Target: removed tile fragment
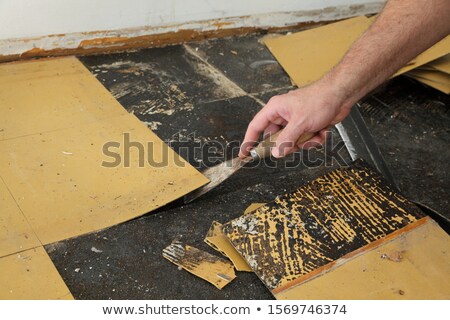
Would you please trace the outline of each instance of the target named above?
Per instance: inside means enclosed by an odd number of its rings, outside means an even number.
[[[222,289],[236,277],[232,263],[226,260],[210,254],[206,252],[185,244],[178,240],[176,240],[163,250],[163,257],[180,267],[193,274],[211,283],[219,289]]]
[[[450,74],[447,74],[443,72],[434,70],[423,70],[418,68],[410,71],[406,74],[408,74],[421,78],[427,79],[434,82],[440,83],[449,87],[450,87]]]
[[[440,71],[434,70],[422,69],[418,69],[412,70],[406,73],[405,75],[431,87],[436,89],[446,94],[450,94],[450,75],[446,73]]]
[[[450,85],[438,82],[424,78],[411,75],[407,75],[410,77],[426,85],[442,92],[448,95],[449,93],[450,95]]]
[[[446,74],[450,74],[450,53],[425,65],[424,67],[429,67],[435,70],[446,73]]]
[[[295,284],[302,283],[328,271],[342,261],[360,253],[363,249],[379,240],[388,239],[389,235],[409,225],[422,223],[423,215],[417,207],[390,188],[378,174],[374,172],[362,161],[356,161],[352,166],[335,170],[299,188],[296,192],[278,197],[275,201],[223,225],[223,232],[268,288],[275,294],[283,291]]]
[[[0,258],[0,300],[23,300],[35,300],[48,299],[55,300],[57,299],[72,300],[73,298],[69,290],[43,247],[39,247]]]
[[[245,209],[244,214],[246,214],[256,210],[257,209],[265,205],[267,203],[253,203],[251,204]]]
[[[356,39],[370,26],[374,19],[360,16],[319,27],[276,38],[268,38],[264,42],[275,57],[289,75],[295,82],[297,86],[301,87],[319,79],[336,65],[341,59]],[[418,56],[411,62],[395,74],[398,75],[446,55],[450,50],[450,36],[448,36],[435,45]]]
[[[222,224],[214,220],[204,240],[207,244],[220,253],[230,259],[237,271],[253,272],[252,270],[244,259],[236,250],[232,245],[226,236],[222,233]]]

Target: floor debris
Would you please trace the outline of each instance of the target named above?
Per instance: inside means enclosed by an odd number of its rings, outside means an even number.
[[[219,289],[222,289],[236,277],[232,263],[228,261],[183,243],[180,241],[176,240],[163,250],[163,257],[180,267],[193,274],[211,283]]]

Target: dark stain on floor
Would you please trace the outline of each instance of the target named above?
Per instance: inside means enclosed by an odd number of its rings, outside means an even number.
[[[162,250],[176,237],[200,249],[217,254],[202,241],[214,219],[224,223],[242,214],[245,208],[253,202],[269,202],[278,195],[293,191],[302,185],[350,161],[339,135],[334,131],[326,149],[298,153],[281,161],[273,159],[242,169],[228,180],[193,203],[185,205],[179,200],[145,216],[104,230],[46,246],[48,252],[67,285],[76,299],[272,299],[271,294],[253,273],[238,273],[238,278],[221,290],[179,268],[162,258]],[[198,42],[182,45],[142,50],[133,52],[83,57],[79,58],[129,112],[134,114],[192,164],[200,168],[205,166],[205,156],[212,154],[217,162],[233,156],[251,118],[272,95],[293,89],[289,78],[260,41],[261,34]],[[377,112],[377,101],[370,97],[364,100],[363,112],[397,182],[403,192],[414,200],[422,201],[446,214],[449,174],[445,169],[450,160],[446,147],[449,141],[449,127],[448,98],[410,82],[399,78],[373,96],[384,103]],[[225,149],[210,151],[207,155],[197,146],[205,144],[229,144]]]

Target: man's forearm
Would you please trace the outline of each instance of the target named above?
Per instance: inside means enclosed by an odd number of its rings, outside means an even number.
[[[396,72],[419,54],[450,33],[450,0],[389,0],[384,9],[377,19],[365,33],[356,41],[338,65],[321,80],[335,87],[338,91],[344,107],[350,107],[369,92],[388,79]]]
[[[264,108],[256,115],[249,125],[241,148],[240,157],[247,157],[253,144],[262,132],[273,133],[284,127],[276,140],[276,147],[271,151],[275,157],[280,157],[311,144],[324,144],[327,126],[341,122],[349,113],[352,106],[359,100],[390,77],[399,69],[429,47],[443,38],[450,32],[450,0],[390,0],[378,18],[371,26],[352,46],[339,64],[321,79],[307,86],[271,98]],[[297,144],[298,138],[305,133],[318,133],[306,143]]]

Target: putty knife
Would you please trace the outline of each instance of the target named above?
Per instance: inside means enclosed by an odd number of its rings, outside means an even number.
[[[258,144],[255,148],[250,151],[250,156],[242,159],[238,157],[221,163],[202,172],[202,174],[208,178],[210,182],[204,186],[188,194],[184,198],[184,203],[189,203],[204,194],[210,191],[232,175],[246,164],[254,160],[268,157],[271,153],[271,148],[275,146],[278,135],[283,131],[281,130]],[[312,138],[316,133],[305,133],[297,140],[296,145],[300,144]]]

